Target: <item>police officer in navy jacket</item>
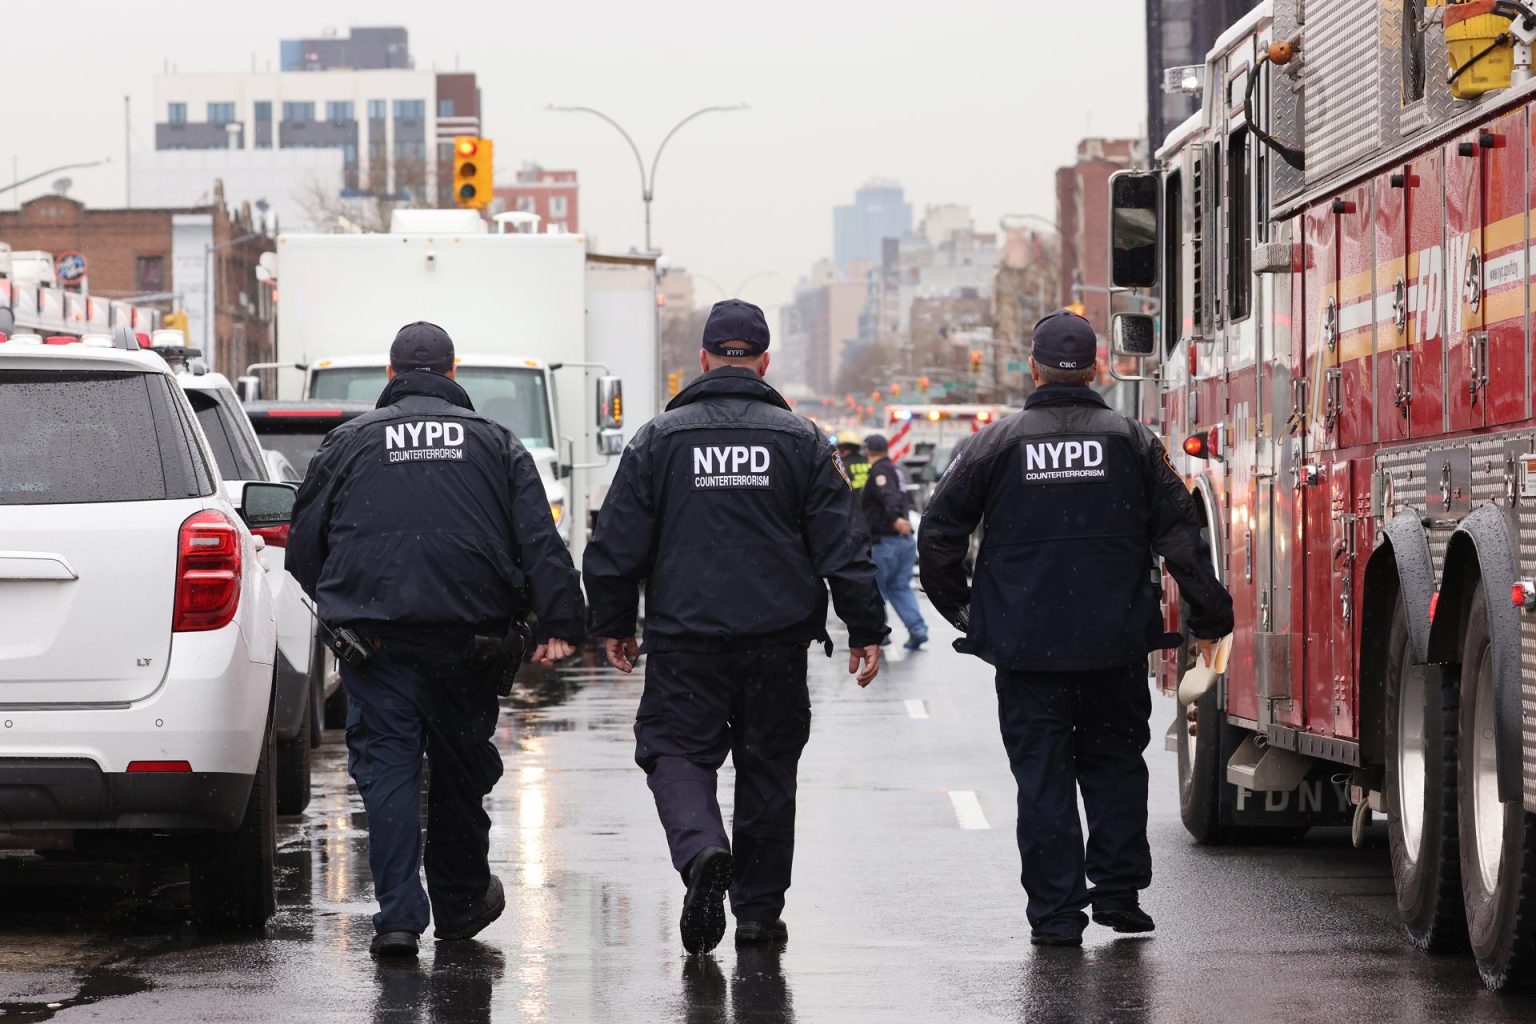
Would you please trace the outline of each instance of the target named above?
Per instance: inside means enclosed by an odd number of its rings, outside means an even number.
[[[468,939],[495,920],[505,906],[504,888],[488,867],[489,819],[482,802],[503,771],[492,737],[499,708],[496,691],[500,671],[485,660],[486,640],[499,641],[530,611],[537,615],[534,660],[547,664],[568,655],[582,636],[584,612],[579,577],[551,519],[546,494],[533,459],[510,430],[475,412],[467,392],[455,382],[453,342],[441,328],[421,321],[402,327],[390,349],[389,381],[374,411],[333,430],[316,455],[298,495],[285,565],[316,602],[321,622],[354,631],[372,652],[361,666],[341,665],[348,700],[349,766],[368,813],[370,867],[379,906],[372,949],[377,956],[412,955],[431,915],[438,941]],[[431,766],[425,863],[427,893],[421,886],[420,786],[423,754]]]
[[[584,557],[583,573],[591,605],[591,633],[604,638],[609,660],[624,672],[632,671],[640,651],[635,638],[640,587],[646,589],[645,684],[635,726],[637,762],[646,772],[675,865],[687,886],[679,930],[689,952],[708,951],[724,937],[724,896],[729,889],[738,945],[782,942],[788,931],[780,916],[791,879],[797,766],[812,723],[807,680],[807,645],[826,638],[827,593],[849,632],[849,670],[863,687],[876,676],[885,623],[865,524],[838,456],[811,422],[795,414],[762,376],[769,364],[769,331],[760,308],[737,299],[715,305],[703,333],[700,375],[637,433],[625,452]],[[716,795],[716,773],[729,752],[737,774],[733,835],[727,836]]]
[[[954,458],[924,513],[919,544],[921,582],[937,610],[967,634],[957,645],[995,666],[1002,735],[1018,786],[1018,837],[1033,943],[1079,945],[1091,904],[1094,921],[1120,932],[1151,931],[1153,921],[1139,906],[1139,892],[1151,883],[1151,860],[1147,837],[1147,773],[1142,754],[1149,741],[1148,652],[1165,645],[1154,556],[1160,556],[1192,611],[1188,626],[1205,658],[1234,624],[1230,597],[1215,575],[1191,497],[1159,441],[1145,426],[1108,408],[1090,385],[1096,376],[1097,337],[1086,319],[1062,310],[1043,319],[1035,328],[1030,369],[1037,387],[1021,411],[984,429]],[[967,582],[963,561],[977,525],[985,526],[973,581]],[[1086,859],[1076,806],[1080,787],[1089,825]]]

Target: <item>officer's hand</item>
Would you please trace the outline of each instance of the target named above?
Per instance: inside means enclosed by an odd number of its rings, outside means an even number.
[[[1212,666],[1215,651],[1221,640],[1195,638],[1195,643],[1200,656],[1206,666]]]
[[[867,687],[878,674],[880,659],[880,645],[871,645],[866,647],[850,649],[849,674],[856,674],[856,681],[860,687]]]
[[[638,645],[634,636],[621,639],[609,638],[604,639],[604,648],[608,659],[613,666],[626,673],[631,673],[634,668],[634,660],[638,655]]]
[[[913,532],[913,528],[909,520],[904,517],[895,521],[894,527],[898,534],[905,536],[910,536]]]
[[[536,663],[549,667],[553,666],[556,662],[575,653],[575,647],[568,642],[557,638],[552,638],[545,643],[538,645],[533,654],[531,660]]]

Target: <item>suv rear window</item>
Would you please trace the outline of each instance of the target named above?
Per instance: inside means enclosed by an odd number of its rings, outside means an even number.
[[[266,471],[257,461],[258,455],[251,450],[243,433],[230,418],[244,415],[232,402],[226,405],[213,393],[188,388],[186,394],[209,444],[223,479],[227,481],[266,480]]]
[[[169,384],[161,375],[132,372],[59,370],[0,370],[0,497],[0,506],[162,500],[211,494],[211,483],[178,418]]]

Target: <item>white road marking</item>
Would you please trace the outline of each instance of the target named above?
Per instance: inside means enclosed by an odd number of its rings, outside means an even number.
[[[948,791],[960,828],[967,830],[988,830],[990,826],[974,791]]]
[[[911,719],[918,720],[923,720],[930,718],[925,701],[913,699],[904,700],[905,707]]]

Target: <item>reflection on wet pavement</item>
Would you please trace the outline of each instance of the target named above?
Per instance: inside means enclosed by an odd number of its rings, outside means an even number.
[[[730,937],[712,957],[685,959],[675,930],[682,896],[642,774],[633,764],[632,720],[643,680],[614,673],[593,654],[556,672],[529,673],[506,703],[498,734],[507,772],[491,798],[493,867],[508,887],[509,911],[476,941],[436,946],[427,935],[417,963],[376,965],[367,954],[373,908],[363,816],[336,735],[316,753],[314,800],[305,816],[282,821],[277,865],[280,907],[265,940],[234,941],[199,935],[185,923],[185,874],[146,862],[113,867],[11,852],[0,853],[0,1023],[91,1020],[161,1024],[210,1021],[639,1022],[1169,1021],[1324,1020],[1530,1020],[1536,1002],[1487,995],[1468,960],[1417,955],[1399,937],[1384,850],[1354,851],[1339,833],[1276,849],[1206,849],[1192,846],[1179,826],[1172,758],[1154,749],[1152,839],[1158,877],[1145,902],[1159,922],[1155,937],[1128,941],[1091,928],[1084,949],[1036,950],[1029,946],[1012,837],[1012,781],[998,741],[993,686],[984,666],[954,654],[937,630],[931,651],[896,653],[872,689],[861,693],[842,672],[846,660],[812,658],[815,729],[802,766],[796,877],[785,914],[793,936],[786,949],[733,949]],[[954,793],[974,794],[969,828],[958,821]],[[728,813],[732,781],[727,766],[720,791]],[[1158,700],[1156,733],[1172,705]]]

